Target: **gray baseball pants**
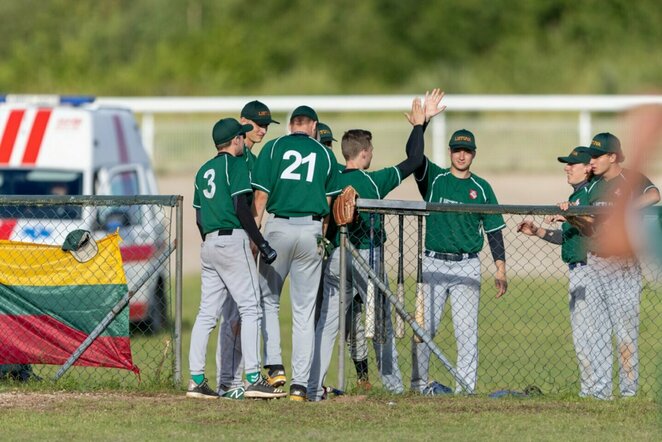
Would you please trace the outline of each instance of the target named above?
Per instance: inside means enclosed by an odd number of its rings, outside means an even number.
[[[470,258],[459,261],[449,261],[423,256],[424,305],[424,318],[426,331],[434,337],[444,312],[445,303],[449,297],[454,331],[457,347],[456,372],[474,391],[477,381],[478,355],[478,317],[481,279],[481,266],[479,258]],[[412,343],[412,373],[411,386],[412,390],[421,392],[428,384],[428,374],[431,351],[425,343]],[[455,388],[456,393],[462,392],[462,387],[458,383]]]
[[[265,238],[278,253],[277,259],[269,266],[260,261],[259,271],[263,313],[264,359],[264,365],[282,365],[279,317],[280,297],[285,279],[290,275],[290,294],[292,309],[292,374],[291,383],[305,387],[308,383],[313,354],[315,334],[314,315],[316,298],[321,276],[322,258],[317,246],[317,236],[322,234],[322,223],[307,217],[284,219],[274,217],[269,220],[265,228]]]
[[[590,396],[593,387],[595,383],[595,377],[591,360],[591,354],[594,344],[591,339],[594,333],[591,327],[590,312],[590,307],[586,296],[587,274],[588,269],[586,265],[581,265],[569,270],[569,310],[573,341],[579,369],[580,379],[580,397],[585,397]]]
[[[640,265],[636,260],[613,257],[603,258],[589,253],[588,260],[586,295],[591,314],[591,324],[594,331],[593,342],[593,367],[595,374],[595,383],[590,395],[600,399],[610,399],[612,395],[612,374],[613,356],[612,335],[615,337],[619,370],[619,383],[621,396],[625,397],[634,396],[637,392],[639,371],[638,348],[640,301],[642,286],[642,275]]]
[[[241,345],[243,350],[246,372],[260,371],[259,354],[259,326],[261,318],[260,299],[257,270],[249,245],[249,239],[244,229],[235,229],[232,235],[219,236],[214,232],[208,234],[201,247],[201,296],[200,307],[192,331],[189,358],[189,367],[192,375],[204,374],[207,346],[210,334],[219,320],[224,303],[230,296],[236,302],[241,320]]]
[[[328,260],[324,277],[324,294],[320,318],[316,328],[315,339],[315,354],[308,386],[308,400],[320,400],[323,392],[322,385],[329,367],[335,341],[338,331],[339,318],[340,274],[340,248],[335,248]],[[379,344],[373,340],[377,363],[383,387],[394,393],[402,393],[404,389],[400,370],[397,361],[397,355],[390,314],[391,310],[390,305],[387,301],[384,306],[385,326],[385,344]],[[352,301],[356,289],[365,300],[368,279],[357,269],[352,264],[352,256],[348,254],[347,261],[347,291],[345,295],[345,314],[350,313],[355,308]],[[365,343],[364,331],[363,327],[359,327],[353,341],[352,357],[359,360],[367,358],[367,347]],[[381,260],[379,258],[382,248],[374,248],[375,256],[375,268],[378,275]],[[369,256],[369,250],[359,250],[360,255],[368,262]],[[360,317],[360,305],[358,305],[358,315],[353,315],[352,321]]]
[[[240,335],[241,331],[241,323],[238,309],[236,304],[232,298],[228,298],[222,308],[221,319],[216,354],[217,380],[217,386],[236,387],[243,385],[243,364]]]

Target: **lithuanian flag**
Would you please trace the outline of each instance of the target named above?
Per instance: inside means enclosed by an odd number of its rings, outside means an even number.
[[[60,247],[0,240],[0,364],[49,364],[62,365],[127,292],[127,285],[119,247],[120,236],[116,233],[98,241],[98,254],[88,262],[80,263],[70,253],[62,251]],[[129,336],[129,309],[125,308],[74,364],[81,366],[110,367],[127,369],[139,373],[138,368],[133,364]]]

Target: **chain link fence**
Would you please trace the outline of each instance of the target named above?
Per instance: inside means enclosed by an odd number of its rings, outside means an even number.
[[[370,382],[391,391],[404,390],[422,391],[436,380],[435,392],[470,391],[484,395],[500,390],[523,390],[532,384],[545,393],[580,394],[580,364],[585,377],[598,384],[607,392],[609,380],[613,382],[613,394],[628,396],[638,388],[637,394],[653,396],[660,367],[662,306],[659,298],[662,285],[662,270],[654,263],[645,259],[639,262],[613,260],[605,266],[605,260],[588,258],[588,265],[576,264],[571,268],[561,260],[561,246],[517,232],[517,226],[524,218],[551,229],[561,229],[560,225],[544,224],[545,216],[559,213],[555,206],[484,206],[433,204],[423,202],[359,200],[360,211],[372,214],[376,226],[383,222],[385,237],[382,255],[378,246],[373,251],[353,249],[351,236],[347,240],[348,256],[353,255],[350,268],[354,279],[367,278],[371,269],[389,286],[386,295],[375,280],[374,296],[364,293],[362,303],[357,306],[355,297],[345,319],[347,350],[340,367],[349,389],[357,385],[358,377],[353,361],[356,347],[371,344],[364,336],[373,336],[368,364]],[[433,254],[425,248],[426,235],[454,235],[453,231],[427,231],[427,219],[431,212],[501,213],[507,226],[502,230],[505,244],[508,285],[508,292],[497,300],[495,278],[496,269],[487,241],[478,255]],[[599,293],[613,301],[608,312],[599,312],[589,291],[569,296],[569,284],[576,285],[580,270],[586,276],[580,283],[587,288],[592,283]],[[598,213],[600,208],[570,208],[573,214]],[[420,335],[429,335],[432,345],[420,342],[413,330],[418,327]],[[396,312],[399,307],[404,315],[403,321]],[[356,314],[363,315],[363,321],[356,321]],[[381,244],[375,235],[373,244]],[[626,370],[619,374],[619,364]],[[391,343],[395,351],[391,359]]]
[[[86,389],[106,386],[133,387],[156,384],[171,385],[176,381],[180,361],[175,361],[180,343],[176,342],[173,288],[180,285],[172,277],[180,272],[173,272],[176,229],[181,210],[181,196],[139,196],[123,197],[101,196],[2,196],[0,200],[0,237],[5,264],[0,299],[0,335],[5,336],[5,345],[0,348],[0,375],[20,380],[61,378],[61,382],[82,386]],[[79,262],[60,249],[69,233],[78,229],[90,231],[97,245],[96,255],[89,262]],[[91,337],[104,319],[113,319],[65,374],[62,365],[86,337]],[[131,359],[139,371],[139,377],[131,372]],[[119,235],[118,241],[111,243],[115,233]],[[44,364],[29,363],[36,358]]]

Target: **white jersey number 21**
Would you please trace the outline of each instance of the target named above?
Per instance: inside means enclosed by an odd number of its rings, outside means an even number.
[[[283,157],[284,161],[294,157],[293,163],[288,166],[281,174],[281,179],[294,180],[301,181],[301,173],[296,171],[301,165],[307,164],[306,181],[311,183],[313,179],[316,157],[316,153],[311,153],[304,158],[298,151],[290,150],[284,153]]]

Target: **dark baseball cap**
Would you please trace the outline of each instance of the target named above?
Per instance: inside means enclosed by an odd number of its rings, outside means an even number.
[[[327,142],[333,141],[337,141],[333,136],[332,132],[329,126],[323,123],[319,122],[318,122],[317,126],[320,138],[320,142],[324,143]]]
[[[76,229],[68,234],[61,248],[64,252],[69,252],[73,255],[75,259],[82,263],[90,260],[95,257],[98,252],[98,246],[89,231],[80,229]]]
[[[462,148],[472,150],[476,150],[475,138],[473,133],[465,129],[461,129],[453,133],[449,142],[449,147],[452,149],[457,149]]]
[[[591,156],[583,150],[588,149],[588,148],[584,146],[576,146],[571,152],[568,156],[562,156],[557,158],[559,162],[563,163],[572,164],[587,164],[591,161]]]
[[[245,134],[253,130],[253,126],[249,124],[243,125],[233,118],[225,118],[220,120],[213,126],[212,133],[212,138],[216,146],[217,145],[223,144],[231,140],[236,136]]]
[[[317,122],[319,121],[317,113],[312,108],[308,106],[303,105],[294,109],[291,115],[290,120],[294,119],[295,117],[302,116],[307,117]]]
[[[600,133],[595,135],[589,147],[582,148],[581,152],[587,153],[592,157],[596,157],[612,153],[617,154],[618,160],[620,162],[624,160],[624,156],[621,149],[620,140],[614,135],[610,133]]]
[[[246,104],[243,108],[240,115],[242,117],[253,121],[259,125],[267,125],[273,123],[278,124],[280,123],[274,120],[273,121],[270,109],[263,103],[257,100],[255,100]]]

